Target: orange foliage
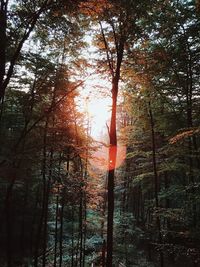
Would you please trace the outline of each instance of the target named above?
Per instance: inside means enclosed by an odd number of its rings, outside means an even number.
[[[87,1],[81,2],[79,6],[82,13],[86,15],[93,16],[97,15],[98,14],[103,14],[104,10],[111,7],[111,4],[106,0],[97,0],[99,1],[93,0],[89,0]]]
[[[194,129],[186,130],[181,132],[177,134],[171,138],[170,138],[169,142],[170,144],[174,144],[178,142],[179,141],[181,141],[186,138],[193,136],[195,134],[200,133],[200,128],[196,128]]]

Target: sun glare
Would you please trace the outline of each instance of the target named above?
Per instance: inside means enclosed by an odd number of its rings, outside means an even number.
[[[88,104],[88,112],[90,117],[91,123],[90,121],[91,129],[91,134],[93,137],[98,139],[99,138],[107,131],[106,124],[108,123],[110,116],[110,99],[106,98],[102,98],[101,97],[97,98],[91,98],[91,99]]]
[[[126,156],[126,147],[120,144],[118,144],[117,149],[117,153],[116,162],[114,165],[112,159],[109,161],[109,146],[104,146],[106,145],[101,144],[92,156],[90,160],[91,165],[100,170],[104,171],[111,170],[115,168],[117,168],[121,166]],[[112,150],[111,152],[111,157],[112,155]],[[115,150],[116,152],[116,147]],[[114,149],[113,152],[114,154]]]
[[[86,117],[88,116],[89,121],[90,129],[90,133],[93,138],[97,140],[100,140],[101,136],[107,133],[107,129],[106,124],[110,124],[109,123],[111,108],[111,97],[109,96],[110,88],[108,87],[108,83],[102,79],[97,75],[93,75],[93,77],[92,77],[85,82],[85,85],[83,89],[80,94],[79,100],[80,104],[80,106]]]
[[[97,76],[96,77],[87,81],[85,86],[82,91],[81,94],[80,104],[84,110],[84,113],[87,120],[89,120],[90,134],[97,142],[95,146],[97,146],[96,150],[93,154],[90,159],[91,166],[93,166],[98,169],[104,171],[110,170],[114,168],[118,168],[123,162],[125,158],[126,154],[126,147],[122,145],[118,144],[117,149],[117,155],[116,162],[113,162],[112,157],[111,158],[109,162],[109,146],[104,144],[109,140],[108,135],[108,130],[111,112],[111,106],[112,100],[108,93],[109,93],[110,89],[105,81]],[[107,94],[102,94],[102,91],[107,92]],[[112,155],[112,150],[111,152],[111,157]]]

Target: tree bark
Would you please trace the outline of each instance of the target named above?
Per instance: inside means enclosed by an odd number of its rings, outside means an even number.
[[[55,227],[55,234],[54,249],[54,267],[58,266],[57,265],[57,251],[58,235],[58,216],[59,200],[59,191],[56,197],[56,212]]]
[[[38,265],[38,253],[41,240],[41,235],[43,226],[43,222],[45,215],[46,201],[46,197],[47,189],[46,191],[47,186],[46,175],[46,169],[47,167],[46,160],[47,140],[47,135],[48,123],[48,119],[47,119],[45,124],[43,142],[43,153],[42,166],[41,171],[42,169],[42,178],[43,182],[42,195],[42,207],[40,219],[36,236],[35,245],[34,267],[37,267]],[[43,260],[44,262],[44,259]]]
[[[65,188],[62,193],[61,211],[60,212],[60,231],[59,242],[60,256],[59,263],[59,267],[62,267],[62,263],[63,251],[63,218],[64,214],[65,200]]]
[[[0,104],[2,104],[3,96],[3,83],[5,74],[6,58],[6,37],[7,19],[7,1],[4,1],[2,0],[0,6],[0,38],[1,42],[0,49],[0,102],[1,102]]]
[[[74,267],[74,218],[75,220],[74,215],[74,207],[73,206],[71,207],[72,211],[72,229],[71,244],[72,248],[71,253],[71,267]]]
[[[82,254],[83,246],[83,190],[81,185],[80,192],[80,196],[79,211],[79,233],[80,239],[79,254],[79,266],[82,267],[82,260],[83,252]]]
[[[110,267],[112,266],[113,254],[113,229],[114,207],[114,185],[115,169],[117,153],[117,145],[116,124],[116,113],[117,105],[118,85],[119,79],[113,78],[112,89],[112,110],[110,128],[110,134],[109,132],[110,138],[109,158],[108,185],[108,199],[107,197],[108,202],[108,206],[107,225],[107,252],[106,267]]]
[[[155,135],[154,124],[154,120],[152,111],[151,107],[151,103],[149,101],[149,110],[150,120],[152,139],[152,158],[154,177],[154,190],[155,206],[157,210],[159,208],[158,191],[158,176],[157,169],[156,154],[156,150]],[[162,244],[162,240],[161,227],[159,215],[156,215],[156,219],[158,230],[158,240],[160,244]],[[160,267],[164,267],[164,256],[162,251],[160,251]]]

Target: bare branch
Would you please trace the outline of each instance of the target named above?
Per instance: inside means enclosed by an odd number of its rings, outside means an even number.
[[[115,39],[115,44],[117,55],[118,57],[118,51],[119,49],[117,37],[115,29],[114,23],[111,19],[110,24],[111,26],[113,31],[114,41]]]
[[[109,54],[110,50],[105,36],[102,24],[99,20],[99,24],[100,26],[101,32],[103,39],[106,52],[108,64],[109,66],[109,68],[111,72],[112,77],[114,77],[113,62],[113,60],[112,60],[110,55]]]

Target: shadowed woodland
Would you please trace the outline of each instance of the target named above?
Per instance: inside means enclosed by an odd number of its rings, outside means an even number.
[[[0,266],[5,267],[177,267],[200,267],[200,2],[196,0],[89,0],[85,1],[77,0],[0,0],[0,224]],[[92,135],[93,124],[86,106],[90,98],[101,102],[100,94],[111,99],[110,116],[98,137]],[[88,78],[100,86],[91,85],[90,96],[86,95]],[[98,158],[98,151],[103,148],[107,149],[106,159]],[[118,157],[123,156],[119,146],[126,147],[126,154],[123,158],[123,162],[118,163]],[[105,81],[108,86],[101,86],[101,80]]]

